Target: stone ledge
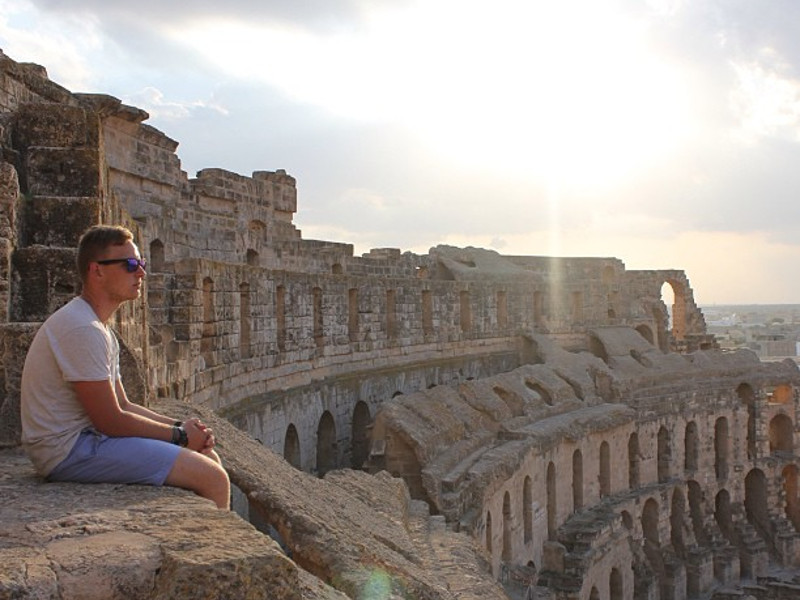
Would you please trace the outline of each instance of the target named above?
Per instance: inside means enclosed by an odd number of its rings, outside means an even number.
[[[303,599],[302,590],[317,588],[312,597],[340,597],[318,591],[322,587],[302,576],[297,566],[281,552],[277,544],[231,512],[219,511],[210,502],[183,490],[133,485],[91,485],[43,482],[19,449],[0,452],[0,599],[23,598],[97,599],[162,598],[244,598]]]

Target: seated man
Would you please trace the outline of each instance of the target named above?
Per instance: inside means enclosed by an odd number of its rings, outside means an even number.
[[[163,484],[185,488],[213,501],[221,509],[229,509],[230,482],[214,449],[213,431],[196,418],[182,423],[129,401],[120,378],[118,341],[107,323],[121,303],[139,298],[146,266],[129,230],[120,226],[93,226],[83,234],[78,247],[77,266],[82,282],[82,293],[50,316],[37,332],[27,355],[22,375],[21,398],[22,442],[37,471],[50,481]]]

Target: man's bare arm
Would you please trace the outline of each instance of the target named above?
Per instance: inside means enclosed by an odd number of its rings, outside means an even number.
[[[166,416],[138,404],[131,402],[128,398],[121,380],[118,379],[115,386],[117,400],[120,406],[123,411],[131,412],[148,418],[159,423],[173,425],[177,420],[173,418]]]

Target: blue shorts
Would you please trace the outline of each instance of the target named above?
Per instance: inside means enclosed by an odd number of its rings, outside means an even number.
[[[146,438],[134,437],[109,437],[90,428],[81,433],[67,457],[48,474],[47,479],[54,482],[63,481],[86,483],[120,483],[162,485],[172,468],[181,448],[168,442]]]

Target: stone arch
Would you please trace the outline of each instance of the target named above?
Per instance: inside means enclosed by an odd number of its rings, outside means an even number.
[[[715,473],[718,480],[722,480],[727,479],[728,475],[729,449],[730,441],[729,442],[728,422],[726,417],[719,417],[715,423],[714,447],[715,451]]]
[[[638,488],[640,484],[639,467],[639,456],[640,452],[639,448],[638,435],[636,432],[632,432],[629,437],[628,444],[628,474],[629,486],[632,490]]]
[[[611,470],[610,447],[607,441],[603,441],[600,446],[599,453],[599,472],[600,494],[601,498],[611,494]]]
[[[794,445],[793,442],[793,424],[791,418],[786,415],[781,413],[774,416],[769,423],[769,435],[770,453],[773,454],[778,452],[792,454]]]
[[[590,591],[589,600],[600,600],[600,595],[598,590],[596,586],[593,586]]]
[[[742,383],[737,387],[736,392],[740,400],[747,408],[748,419],[747,420],[747,432],[746,436],[747,444],[747,456],[750,461],[756,458],[756,407],[755,394],[753,388],[747,383]]]
[[[503,563],[510,564],[512,561],[512,518],[510,493],[507,490],[504,495],[503,504],[503,533],[502,556]]]
[[[352,434],[351,467],[354,469],[362,469],[368,458],[369,448],[369,429],[371,422],[371,417],[368,405],[363,401],[358,401],[354,408],[352,419]]]
[[[681,342],[685,340],[687,331],[686,312],[686,287],[683,282],[668,277],[662,286],[661,291],[662,299],[667,300],[669,295],[665,286],[669,286],[672,292],[671,321],[670,328],[673,340],[677,342]]]
[[[785,466],[782,471],[783,487],[785,499],[785,513],[787,517],[792,523],[796,531],[800,532],[800,500],[798,497],[798,467],[794,464],[790,464]]]
[[[149,246],[149,256],[148,271],[153,272],[163,272],[165,267],[165,250],[163,242],[159,239],[154,239]]]
[[[532,487],[532,481],[530,476],[526,476],[524,480],[523,489],[523,521],[524,541],[526,544],[531,542],[533,538],[533,510]]]
[[[668,429],[662,425],[658,431],[657,440],[657,460],[658,480],[660,484],[669,480],[671,476],[671,452],[670,437]]]
[[[296,428],[294,424],[290,423],[285,433],[283,455],[285,460],[294,467],[298,469],[302,469],[301,450],[299,436]]]
[[[645,542],[648,542],[656,548],[660,546],[658,526],[659,520],[659,510],[657,502],[653,498],[649,498],[645,503],[642,513],[641,521],[643,534]]]
[[[555,541],[557,537],[557,520],[556,513],[557,509],[556,498],[556,471],[554,463],[552,461],[548,463],[546,476],[547,518],[547,524],[548,540]]]
[[[493,392],[504,402],[511,412],[512,416],[516,417],[524,415],[524,401],[516,394],[498,385],[493,387]]]
[[[582,453],[580,449],[576,449],[573,453],[572,462],[572,474],[573,510],[575,511],[580,510],[583,506],[584,501],[583,496],[583,464]]]
[[[620,571],[615,567],[611,569],[609,580],[609,596],[610,600],[623,600],[623,580]]]
[[[695,421],[690,421],[686,426],[685,430],[684,445],[684,465],[686,471],[694,471],[698,469],[699,446],[699,438],[697,425]]]
[[[317,430],[317,464],[316,462],[318,476],[322,477],[329,471],[337,468],[338,462],[335,421],[331,413],[326,410],[321,417],[319,423]]]
[[[334,275],[342,275],[344,272],[342,264],[338,263],[335,263],[331,265],[331,273]]]

